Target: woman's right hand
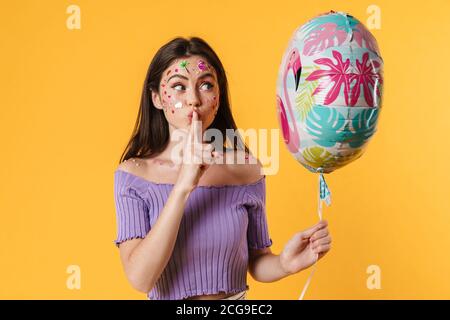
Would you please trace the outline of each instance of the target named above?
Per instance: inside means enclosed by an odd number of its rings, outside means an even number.
[[[211,164],[216,163],[221,156],[218,152],[214,151],[214,147],[213,144],[207,143],[203,143],[203,134],[201,122],[198,119],[198,115],[196,111],[193,111],[191,125],[184,144],[181,168],[179,172],[176,184],[185,190],[192,191],[198,184],[200,177],[204,174]]]

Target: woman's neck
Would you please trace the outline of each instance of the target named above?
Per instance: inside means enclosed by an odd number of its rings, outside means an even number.
[[[183,134],[185,139],[188,133],[187,129],[178,129],[169,124],[169,139],[168,143],[166,147],[157,157],[162,160],[176,162],[176,156],[182,156],[183,149],[184,145]]]

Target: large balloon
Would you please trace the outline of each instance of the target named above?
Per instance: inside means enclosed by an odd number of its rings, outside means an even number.
[[[329,173],[355,160],[361,156],[369,140],[375,132],[381,106],[383,77],[382,73],[383,63],[376,40],[364,25],[348,13],[330,11],[311,20],[296,30],[283,56],[277,82],[277,113],[284,140],[289,150],[296,159],[312,172]]]

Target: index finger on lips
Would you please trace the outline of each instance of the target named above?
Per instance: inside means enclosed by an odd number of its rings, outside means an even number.
[[[196,143],[201,144],[203,139],[202,134],[202,125],[201,121],[198,121],[198,115],[196,111],[193,112],[191,128],[193,141]]]

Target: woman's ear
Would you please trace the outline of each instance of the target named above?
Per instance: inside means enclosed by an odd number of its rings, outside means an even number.
[[[152,101],[154,106],[158,109],[163,109],[163,106],[162,106],[160,97],[157,91],[151,90]]]

